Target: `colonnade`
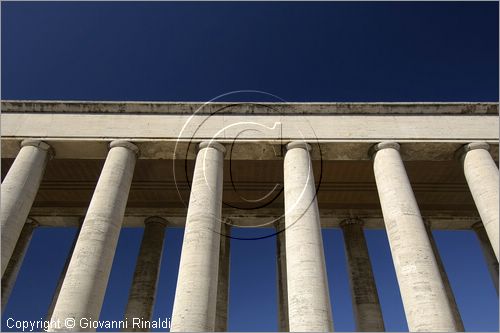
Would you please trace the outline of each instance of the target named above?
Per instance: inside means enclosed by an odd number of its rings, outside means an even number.
[[[410,331],[463,331],[463,325],[428,223],[422,218],[396,142],[381,142],[372,147],[373,168],[385,225],[404,308]],[[170,331],[223,331],[227,329],[230,241],[231,226],[221,217],[222,201],[224,145],[214,141],[200,143],[196,160],[187,215]],[[284,331],[330,331],[334,329],[318,207],[309,144],[302,142],[287,143],[284,161],[284,179],[285,219],[276,223],[279,315],[279,328]],[[139,149],[131,142],[120,140],[110,142],[108,154],[54,302],[49,314],[52,320],[99,318],[100,313],[125,210]],[[47,163],[53,154],[49,145],[43,141],[23,140],[21,149],[2,184],[1,215],[2,309],[6,302],[36,223],[28,217]],[[465,176],[482,221],[474,226],[498,293],[498,251],[499,247],[498,170],[485,143],[468,143],[458,153],[463,165]],[[361,220],[353,218],[342,222],[356,326],[359,331],[384,331],[384,323]],[[157,216],[145,219],[145,229],[124,317],[151,319],[167,221]],[[80,330],[79,326],[71,327],[61,326],[60,330]]]

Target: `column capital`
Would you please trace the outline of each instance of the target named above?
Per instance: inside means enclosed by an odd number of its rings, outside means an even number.
[[[460,147],[455,153],[455,158],[459,160],[463,159],[468,152],[477,149],[484,149],[487,151],[491,150],[490,149],[490,145],[488,143],[484,142],[471,142]]]
[[[47,143],[43,141],[34,139],[24,139],[20,144],[20,148],[27,146],[32,146],[48,152],[50,159],[51,159],[55,156],[55,152],[53,148]]]
[[[293,141],[285,145],[287,151],[293,149],[297,148],[301,148],[306,150],[309,152],[312,150],[311,145],[306,142],[302,141]]]
[[[39,223],[36,219],[29,217],[26,220],[26,224],[30,225],[31,227],[35,228],[41,225]]]
[[[146,225],[151,223],[155,223],[163,225],[165,227],[167,226],[168,222],[168,221],[161,217],[157,216],[149,216],[151,217],[147,217],[144,221],[145,226]]]
[[[134,144],[128,141],[124,140],[114,140],[109,143],[109,149],[111,149],[117,147],[121,147],[126,148],[132,151],[133,151],[138,157],[140,152],[138,147]]]
[[[385,149],[390,148],[394,149],[398,151],[400,150],[400,144],[394,141],[383,141],[381,142],[376,144],[369,148],[368,155],[373,159],[376,153],[381,150]]]
[[[222,225],[234,226],[234,221],[230,218],[226,217],[221,220]]]
[[[357,225],[364,226],[364,222],[363,220],[356,217],[357,218],[348,218],[341,221],[339,225],[342,228],[348,225]]]
[[[205,148],[213,148],[223,153],[224,154],[226,153],[226,149],[224,145],[216,141],[203,141],[198,144],[198,151],[199,151]]]
[[[222,237],[231,238],[231,231],[234,225],[233,221],[229,218],[224,218],[222,219],[221,220],[221,225],[220,232],[219,232],[221,239]]]
[[[483,225],[482,221],[478,221],[471,225],[471,229],[476,231],[476,230],[480,229],[484,229],[484,225]]]

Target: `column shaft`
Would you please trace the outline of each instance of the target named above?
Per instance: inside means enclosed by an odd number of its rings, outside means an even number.
[[[132,179],[138,150],[136,146],[128,142],[120,141],[112,141],[109,151],[81,229],[72,257],[57,300],[51,321],[61,321],[62,327],[51,327],[50,330],[80,331],[87,330],[96,330],[83,328],[79,324],[82,318],[98,320],[101,309],[124,214]],[[73,328],[65,325],[66,318],[74,318],[76,324]]]
[[[483,255],[486,263],[496,291],[498,296],[499,288],[499,263],[496,257],[483,224],[480,222],[473,224],[472,228],[475,232],[480,244]]]
[[[288,302],[287,283],[286,260],[286,255],[285,224],[283,220],[280,220],[276,225],[276,243],[277,275],[278,309],[278,326],[280,332],[289,332],[289,327]]]
[[[44,142],[32,140],[24,140],[21,144],[21,149],[11,167],[6,175],[1,187],[0,213],[1,235],[1,257],[2,277],[5,271],[27,218],[42,179],[49,156],[50,146]]]
[[[223,173],[223,157],[225,150],[223,146],[214,142],[203,142],[197,155],[187,215],[176,290],[173,308],[171,327],[171,332],[180,331],[213,331],[215,327],[215,316],[216,310],[221,220]]]
[[[433,251],[416,201],[399,152],[399,147],[398,143],[385,142],[375,146],[376,153],[374,157],[374,173],[389,242],[408,325],[410,331],[457,331],[452,311]]]
[[[134,318],[140,318],[141,320],[150,321],[152,317],[155,302],[157,285],[160,269],[165,232],[166,222],[164,219],[157,217],[151,217],[146,219],[142,241],[136,263],[133,279],[125,312],[125,318],[128,327],[123,330],[135,332],[148,331],[150,329],[144,329],[139,326],[134,328]]]
[[[327,275],[326,271],[321,229],[313,172],[309,153],[310,147],[306,144],[298,142],[288,144],[284,162],[285,212],[286,236],[286,253],[289,323],[290,331],[332,331],[333,327]]]
[[[49,306],[46,318],[49,322],[52,317],[55,306],[65,277],[77,242],[82,226],[83,218],[79,221],[79,225],[75,236],[63,268],[59,276],[58,282],[52,298],[50,306]]]
[[[356,331],[369,332],[384,331],[385,329],[377,290],[370,260],[367,246],[363,230],[362,221],[355,219],[350,219],[342,222],[341,227],[343,232],[350,282],[353,307],[356,326]]]
[[[471,143],[463,147],[464,153],[462,157],[465,177],[487,234],[497,259],[499,261],[499,236],[500,232],[499,227],[499,171],[494,162],[489,152],[489,145],[485,143]]]
[[[222,223],[221,228],[220,246],[219,265],[217,295],[216,315],[215,324],[215,332],[223,332],[227,331],[228,310],[230,275],[230,258],[231,226],[227,223]]]
[[[432,232],[431,227],[429,222],[425,223],[426,231],[432,247],[443,283],[449,300],[450,305],[452,309],[456,327],[457,327],[457,331],[461,332],[465,331],[462,319],[455,299],[454,294],[449,281],[448,276],[446,272],[434,238]]]
[[[8,301],[24,259],[25,255],[27,251],[35,228],[37,227],[38,223],[32,219],[28,218],[22,229],[22,230],[9,262],[1,280],[1,311],[3,312]]]

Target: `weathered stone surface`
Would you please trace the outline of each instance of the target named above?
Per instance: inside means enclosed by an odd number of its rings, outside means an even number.
[[[4,274],[17,242],[29,213],[37,192],[44,173],[47,162],[50,157],[50,147],[46,142],[35,140],[24,140],[21,144],[21,149],[17,155],[14,162],[2,183],[1,190],[0,225],[1,223],[1,258],[2,276]]]
[[[385,224],[402,299],[408,325],[410,331],[425,332],[450,332],[458,330],[453,315],[453,311],[450,305],[433,250],[425,229],[423,221],[402,161],[399,152],[399,145],[394,142],[385,142],[375,145],[374,166],[374,172]]]
[[[217,295],[216,315],[215,322],[215,332],[223,332],[227,331],[228,319],[229,295],[230,277],[230,260],[231,226],[228,219],[221,224],[219,264]]]
[[[384,332],[385,328],[377,290],[364,234],[362,220],[354,218],[350,218],[343,221],[341,225],[344,237],[344,241],[347,259],[349,277],[355,321],[356,325],[356,331],[365,332]]]
[[[223,160],[224,147],[216,142],[200,144],[200,150],[197,157],[187,215],[176,290],[172,315],[171,332],[185,332],[214,331],[215,327],[220,240],[221,220]]]
[[[319,212],[317,204],[314,180],[309,152],[311,146],[302,142],[293,142],[288,144],[284,164],[285,210],[285,222],[287,282],[288,294],[289,328],[291,332],[318,332],[333,331],[333,324],[321,229]]]
[[[499,259],[499,239],[500,235],[499,222],[499,171],[492,158],[489,152],[489,145],[483,142],[481,143],[472,143],[464,146],[462,158],[465,176],[481,218],[483,224],[497,259]]]
[[[64,323],[61,327],[50,327],[50,331],[78,331],[87,330],[79,326],[81,318],[87,318],[98,319],[100,313],[120,231],[138,151],[134,145],[128,142],[114,141],[110,145],[110,149],[86,215],[53,312],[52,321]],[[76,324],[73,328],[65,325],[66,318],[74,318]]]
[[[120,114],[135,113],[180,114],[241,114],[261,115],[278,114],[416,114],[498,114],[498,103],[456,102],[414,102],[408,103],[400,102],[386,103],[382,102],[374,103],[333,103],[315,102],[303,103],[298,102],[286,103],[260,102],[256,103],[248,102],[238,102],[234,103],[218,102],[205,103],[191,102],[129,102],[57,101],[4,100],[1,104],[3,112],[29,113],[34,112],[79,113],[107,113]]]
[[[160,269],[163,250],[163,246],[167,221],[161,218],[155,216],[147,218],[144,222],[144,231],[134,273],[124,317],[127,322],[127,328],[123,331],[141,332],[150,330],[139,327],[134,327],[134,318],[140,318],[145,321],[151,321],[156,297],[156,292]]]
[[[13,288],[26,253],[28,249],[34,230],[39,225],[36,221],[30,218],[29,217],[23,227],[9,262],[1,280],[1,311],[3,312],[8,301]]]
[[[278,307],[278,328],[280,332],[289,332],[289,322],[288,299],[286,255],[286,249],[285,224],[283,219],[276,222],[276,256],[277,272],[276,276],[277,280],[277,293],[278,299],[277,303]]]
[[[443,263],[436,243],[431,229],[431,225],[428,221],[424,221],[426,231],[434,253],[445,289],[453,314],[457,331],[464,332],[465,330],[463,323],[456,301],[450,282]]]

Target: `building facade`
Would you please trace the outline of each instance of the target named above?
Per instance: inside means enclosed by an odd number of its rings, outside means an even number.
[[[172,331],[227,331],[227,317],[231,230],[238,227],[275,228],[279,297],[279,326],[281,331],[334,331],[321,228],[341,228],[344,236],[356,326],[358,331],[384,331],[384,323],[363,229],[386,229],[409,331],[464,331],[464,327],[432,234],[432,229],[475,230],[498,294],[499,205],[498,184],[498,104],[489,103],[212,103],[3,101],[1,120],[2,175],[1,218],[2,310],[6,304],[35,227],[80,227],[49,311],[49,318],[55,322],[73,318],[77,324],[81,318],[99,318],[120,230],[124,227],[145,227],[124,318],[151,318],[154,304],[165,230],[169,227],[185,227],[171,326]],[[80,326],[61,325],[50,330],[86,330]]]

